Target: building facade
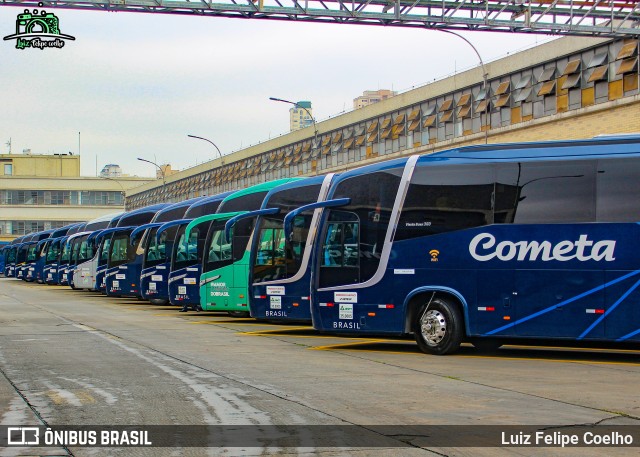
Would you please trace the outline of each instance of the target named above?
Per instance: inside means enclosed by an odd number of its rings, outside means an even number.
[[[359,109],[364,107],[387,99],[396,95],[397,93],[394,91],[388,90],[384,90],[372,91],[364,91],[362,96],[358,97],[353,100],[353,109]]]
[[[160,201],[176,201],[199,195],[211,195],[227,190],[240,188],[282,177],[315,175],[341,171],[385,159],[414,154],[424,154],[472,144],[589,138],[601,134],[634,133],[640,130],[640,93],[638,87],[638,40],[579,38],[569,36],[486,64],[487,81],[485,86],[482,68],[478,67],[317,124],[317,140],[312,132],[297,131],[225,156],[224,164],[218,159],[183,171],[169,178],[163,190],[157,183],[144,184],[127,195],[128,208],[136,208]]]
[[[67,154],[37,155],[32,155],[29,150],[29,154],[0,154],[0,177],[14,176],[45,177],[51,178],[56,177],[72,177],[80,175],[80,157],[75,155]]]
[[[298,101],[294,107],[289,110],[290,116],[290,130],[291,132],[305,128],[313,125],[313,112],[311,102],[307,101]]]
[[[0,241],[10,241],[17,237],[27,233],[61,227],[70,223],[90,220],[107,214],[124,210],[125,192],[152,179],[149,178],[127,178],[109,179],[80,176],[80,156],[30,155],[7,154],[0,156]]]

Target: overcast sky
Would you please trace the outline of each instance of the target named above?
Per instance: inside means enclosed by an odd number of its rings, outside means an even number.
[[[15,49],[15,41],[0,41],[0,152],[8,153],[7,141],[11,138],[13,154],[28,148],[34,153],[77,153],[79,134],[83,175],[95,176],[97,156],[98,171],[107,163],[118,163],[127,174],[151,177],[155,172],[154,166],[135,160],[139,157],[185,169],[217,156],[214,148],[204,141],[187,138],[187,133],[209,138],[226,154],[288,132],[290,106],[267,100],[271,96],[295,101],[310,100],[318,122],[352,108],[352,100],[366,90],[389,89],[404,91],[479,64],[475,53],[464,41],[452,35],[433,31],[382,27],[196,17],[150,14],[94,12],[49,9],[59,17],[61,33],[76,37],[61,49]],[[549,40],[546,36],[475,33],[465,34],[475,45],[486,62]],[[22,8],[1,6],[0,11],[0,36],[15,33],[15,21]]]

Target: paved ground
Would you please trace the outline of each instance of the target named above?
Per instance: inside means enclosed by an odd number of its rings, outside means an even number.
[[[346,338],[318,334],[308,327],[297,325],[278,326],[211,313],[178,313],[176,308],[155,306],[137,300],[109,298],[93,293],[27,283],[3,278],[0,282],[0,423],[7,425],[281,425],[351,425],[366,437],[374,425],[507,425],[640,424],[640,352],[506,346],[490,356],[464,346],[458,355],[442,357],[420,354],[414,342],[406,339]],[[310,446],[301,450],[266,445],[260,448],[13,448],[0,449],[0,455],[319,455],[323,456],[540,455],[637,455],[638,449],[542,448],[464,448],[420,447],[420,441],[388,436],[388,446],[339,449]],[[409,441],[414,447],[396,447]]]

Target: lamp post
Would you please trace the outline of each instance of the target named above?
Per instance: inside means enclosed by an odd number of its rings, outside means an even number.
[[[188,133],[188,137],[199,139],[206,141],[213,145],[215,147],[219,154],[220,155],[221,163],[224,164],[224,160],[221,152],[217,145],[210,140],[206,138],[189,134]]]
[[[270,100],[275,101],[281,102],[285,103],[290,104],[301,109],[305,110],[311,119],[313,124],[314,132],[314,142],[318,142],[317,141],[318,132],[315,119],[308,109],[296,102],[294,102],[278,98],[273,97],[269,97]]]
[[[444,29],[436,29],[438,31],[451,34],[456,36],[465,41],[473,50],[476,54],[479,60],[480,64],[482,68],[483,78],[483,89],[485,93],[485,99],[489,96],[488,91],[488,74],[485,67],[482,57],[477,49],[468,39],[461,35],[453,31]],[[487,123],[487,127],[491,126],[491,122],[488,115],[488,108],[489,104],[488,101],[485,105],[485,119]],[[488,128],[485,128],[485,144],[489,143],[488,142]]]
[[[126,191],[124,187],[121,182],[117,180],[110,177],[102,176],[99,177],[102,179],[113,181],[117,183],[121,188],[121,194],[123,198],[123,206],[127,207],[126,206]]]
[[[166,185],[165,178],[165,173],[163,169],[159,165],[154,162],[141,158],[137,158],[137,160],[149,163],[157,167],[161,174],[163,183],[162,186],[162,192],[163,200],[166,196],[165,195],[165,183]]]

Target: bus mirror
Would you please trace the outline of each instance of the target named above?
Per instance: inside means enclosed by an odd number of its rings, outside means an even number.
[[[305,211],[314,210],[318,208],[337,207],[348,205],[350,202],[350,198],[341,198],[337,199],[318,202],[302,206],[288,213],[285,217],[283,223],[285,234],[285,239],[291,241],[293,233],[293,222],[296,216]]]

